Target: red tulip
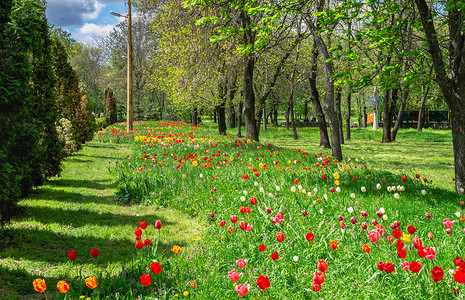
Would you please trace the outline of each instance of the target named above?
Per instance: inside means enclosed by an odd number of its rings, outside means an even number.
[[[301,212],[304,217],[306,217],[308,215],[307,211],[303,210],[301,211],[303,212]]]
[[[231,217],[230,215],[230,220],[232,223],[236,223],[237,221],[237,216],[236,215],[232,215]]]
[[[461,265],[463,263],[463,259],[461,257],[458,257],[454,258],[454,264],[457,266]]]
[[[443,269],[439,266],[435,266],[431,271],[431,276],[434,282],[438,282],[442,279],[444,274]]]
[[[250,285],[249,285],[240,284],[235,286],[235,291],[241,296],[243,296],[247,294],[250,287]]]
[[[416,249],[417,249],[422,246],[422,242],[420,238],[417,235],[412,241],[413,244]]]
[[[419,176],[421,175],[417,174],[414,176],[418,179],[421,177]]]
[[[394,240],[395,239],[391,236],[388,236],[387,238],[389,243],[392,243]]]
[[[141,249],[144,245],[144,243],[139,240],[137,242],[136,240],[135,246],[137,249]]]
[[[99,250],[95,248],[93,248],[90,253],[92,257],[96,258],[96,256],[97,258],[99,254]]]
[[[417,251],[418,255],[422,258],[426,257],[427,253],[426,248],[424,247],[419,247]]]
[[[422,265],[421,262],[417,261],[412,261],[412,264],[411,262],[409,269],[410,267],[410,270],[414,273],[418,273],[421,269]]]
[[[276,238],[278,242],[282,242],[284,241],[284,237],[283,233],[279,232],[276,233]]]
[[[240,213],[245,214],[247,212],[245,207],[241,206],[240,209]]]
[[[319,292],[321,289],[321,285],[314,282],[313,284],[312,282],[312,290],[315,292]]]
[[[314,234],[311,232],[310,232],[306,234],[305,238],[309,241],[313,241],[314,239]]]
[[[398,229],[394,229],[396,230],[393,230],[393,237],[397,239],[401,238],[402,234],[402,231]]]
[[[252,205],[256,205],[257,203],[257,198],[252,196],[251,198],[250,196],[250,201]]]
[[[385,266],[384,270],[388,273],[392,273],[394,270],[394,265],[391,263],[389,262],[385,264]]]
[[[239,268],[245,268],[246,264],[246,261],[243,259],[240,259],[236,260],[236,263]]]
[[[416,228],[412,225],[408,225],[410,226],[407,226],[407,230],[410,234],[414,234],[416,232]]]
[[[381,262],[380,261],[377,265],[377,266],[380,271],[384,271],[385,269],[385,263]]]
[[[320,272],[325,272],[328,268],[326,261],[322,259],[319,259],[317,263],[317,266]]]
[[[141,284],[145,286],[149,286],[151,283],[151,279],[150,275],[144,274],[140,276]]]
[[[159,274],[161,272],[162,268],[162,266],[157,262],[152,262],[150,266],[151,271],[155,274]]]
[[[242,230],[246,230],[247,228],[247,223],[245,221],[241,221],[240,223],[239,221],[239,225]]]
[[[451,228],[453,225],[452,221],[448,218],[444,219],[443,220],[443,225],[447,228]]]
[[[262,244],[258,246],[260,251],[263,252],[266,250],[266,246]]]
[[[224,220],[223,219],[220,223],[220,226],[224,227],[226,224]]]
[[[457,283],[462,284],[460,283],[465,283],[465,272],[459,269],[457,269],[453,275],[453,276]]]
[[[228,272],[228,278],[234,282],[235,282],[239,281],[239,277],[240,275],[236,270],[232,270]]]
[[[404,176],[402,176],[402,179],[405,183],[407,180],[408,179]]]
[[[434,259],[436,254],[435,247],[429,247],[424,250],[426,250],[426,254],[425,257],[430,260]]]
[[[378,231],[376,230],[372,230],[367,234],[369,235],[367,235],[370,240],[370,241],[375,242],[379,241],[380,237],[380,235]]]
[[[68,256],[69,260],[75,260],[77,257],[77,255],[75,251],[73,250],[72,250],[68,252]]]
[[[214,213],[212,212],[211,211],[210,216],[213,220],[214,216]]]
[[[324,272],[320,272],[318,271],[314,273],[313,282],[322,285],[320,284],[324,283],[325,278],[324,276]]]
[[[155,223],[155,228],[160,230],[162,228],[162,224],[160,220],[157,220]]]
[[[147,227],[147,225],[145,221],[141,221],[139,224],[139,227],[142,229],[146,229]]]
[[[399,239],[395,244],[395,246],[397,249],[401,249],[405,246],[404,245],[403,241]]]
[[[141,228],[137,227],[139,228],[136,228],[134,232],[136,236],[141,236],[142,234],[142,232]]]
[[[398,257],[402,259],[406,258],[407,254],[407,251],[404,249],[398,249],[397,252]]]
[[[278,260],[279,258],[278,252],[274,252],[272,253],[271,253],[270,257],[274,260]]]
[[[327,179],[327,175],[325,174],[323,174],[322,177],[323,180],[326,180]]]
[[[259,276],[256,282],[257,286],[262,290],[266,290],[270,285],[270,284],[269,280],[267,276],[262,275],[260,276]]]

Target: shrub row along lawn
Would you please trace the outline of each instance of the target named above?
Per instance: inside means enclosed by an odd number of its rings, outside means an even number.
[[[74,222],[82,223],[81,234],[74,232],[75,246],[66,248],[58,245],[54,253],[70,270],[52,275],[48,290],[55,290],[57,280],[67,280],[70,287],[67,295],[74,299],[82,296],[94,299],[109,298],[139,299],[168,298],[228,299],[243,296],[250,298],[290,299],[319,297],[326,298],[414,298],[460,298],[465,277],[463,242],[464,236],[463,197],[453,192],[450,167],[444,167],[446,175],[432,179],[437,163],[424,149],[432,149],[430,138],[437,133],[428,132],[415,142],[415,148],[402,138],[397,139],[407,146],[401,150],[413,164],[409,168],[403,157],[400,169],[385,167],[386,161],[379,167],[363,148],[372,145],[366,141],[347,143],[347,147],[355,147],[343,162],[336,162],[328,152],[305,144],[282,147],[291,140],[279,136],[281,129],[273,128],[262,135],[262,144],[236,138],[231,134],[219,137],[211,127],[199,127],[178,123],[137,123],[133,134],[125,134],[123,123],[100,132],[94,145],[132,148],[124,158],[109,152],[106,166],[100,165],[97,172],[104,173],[107,167],[116,181],[116,196],[121,206],[106,203],[122,214],[132,215],[111,224],[125,223],[118,236],[121,241],[101,250],[95,261],[88,252],[79,256],[79,248],[89,249],[96,243],[86,237],[94,231],[106,232],[99,220],[91,229],[83,214],[75,213]],[[115,262],[124,268],[122,272],[100,273],[84,264],[93,264],[108,251],[113,251],[103,264],[110,266]],[[436,148],[449,156],[442,159],[444,164],[451,162],[450,132],[438,132]],[[196,218],[180,222],[168,214],[174,210],[184,212]],[[317,131],[310,129],[303,133],[304,140],[317,136]],[[68,250],[77,250],[78,260],[68,259]],[[384,146],[387,157],[396,155],[400,148],[391,150]],[[172,239],[177,230],[189,241]],[[418,167],[414,164],[418,158],[432,162]],[[40,226],[51,226],[44,215]],[[370,131],[360,129],[356,134],[372,135]],[[96,199],[89,199],[88,205],[100,205]],[[71,273],[85,267],[86,274]],[[40,277],[47,269],[32,274]],[[141,207],[137,216],[132,210]],[[111,219],[114,212],[109,211],[107,217]],[[36,281],[39,290],[42,282]]]

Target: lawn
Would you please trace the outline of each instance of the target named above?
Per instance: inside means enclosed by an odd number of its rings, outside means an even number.
[[[20,203],[26,213],[8,227],[0,254],[0,293],[9,299],[35,297],[32,280],[43,277],[47,283],[49,296],[62,299],[55,286],[60,279],[71,283],[70,297],[86,296],[92,299],[217,298],[234,299],[241,295],[258,299],[326,298],[351,299],[362,294],[369,298],[461,298],[460,286],[453,274],[461,274],[454,259],[464,255],[461,246],[464,240],[463,197],[454,193],[451,131],[426,131],[400,130],[396,143],[380,144],[381,132],[368,129],[352,129],[352,139],[343,145],[344,162],[333,162],[328,149],[320,149],[317,128],[299,128],[299,140],[292,139],[292,132],[280,127],[271,127],[260,135],[260,144],[235,138],[235,130],[229,130],[229,136],[218,137],[214,124],[194,127],[179,123],[154,123],[140,122],[132,135],[125,135],[122,124],[103,131],[79,153],[67,159],[62,177],[55,178]],[[150,237],[152,244],[138,249],[134,233],[141,221],[148,221],[140,241]],[[95,289],[88,289],[82,279],[95,275],[100,285]],[[321,278],[319,260],[324,260],[328,267]],[[70,250],[76,250],[77,259],[72,261],[67,258]],[[440,276],[432,277],[431,271],[440,268],[444,274]],[[153,227],[157,219],[164,225],[160,231]],[[93,247],[100,251],[95,259],[89,254]],[[157,262],[163,269],[156,271],[148,267]]]

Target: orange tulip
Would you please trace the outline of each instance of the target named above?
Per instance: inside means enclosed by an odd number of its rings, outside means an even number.
[[[334,250],[338,249],[337,248],[337,242],[333,240],[332,240],[328,243],[330,244],[330,248]]]
[[[87,286],[91,289],[95,289],[98,285],[96,277],[91,276],[91,277],[86,278],[85,281]]]
[[[57,287],[61,294],[62,293],[67,293],[69,290],[69,285],[64,281],[60,281],[57,283]]]
[[[33,282],[33,286],[34,288],[37,292],[42,293],[46,290],[46,285],[44,280],[42,279],[35,279]]]
[[[367,253],[371,252],[369,251],[371,250],[369,245],[365,244],[362,246],[363,251]]]

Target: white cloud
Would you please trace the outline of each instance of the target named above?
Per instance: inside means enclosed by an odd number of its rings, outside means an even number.
[[[109,33],[113,30],[114,26],[112,25],[100,25],[92,23],[86,23],[81,27],[76,29],[76,31],[75,35],[76,39],[80,41],[88,44],[92,44],[95,42],[95,38],[98,38]]]

